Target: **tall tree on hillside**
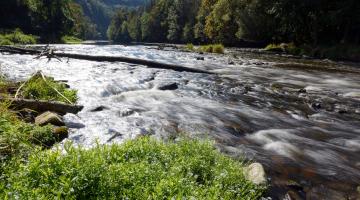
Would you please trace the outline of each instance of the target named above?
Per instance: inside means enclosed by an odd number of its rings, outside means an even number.
[[[63,35],[67,34],[74,24],[74,23],[71,17],[70,9],[69,4],[72,0],[27,0],[31,13],[32,24],[36,27],[34,28],[40,32],[45,40],[55,41],[59,39]]]

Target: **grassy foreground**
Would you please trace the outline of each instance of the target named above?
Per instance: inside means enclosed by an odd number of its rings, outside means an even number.
[[[195,141],[183,141],[176,143],[163,143],[145,137],[120,145],[100,146],[87,150],[80,148],[74,148],[71,144],[67,144],[65,154],[59,150],[37,152],[31,155],[26,163],[20,163],[7,169],[6,185],[3,198],[34,199],[185,199],[259,199],[264,191],[264,186],[257,186],[244,179],[243,164],[227,157],[216,151],[210,143]]]
[[[26,123],[19,118],[17,113],[8,109],[6,102],[1,102],[0,107],[0,199],[250,199],[259,199],[267,188],[263,185],[256,185],[245,179],[244,172],[245,165],[241,162],[230,158],[215,150],[212,143],[189,140],[184,140],[174,143],[165,143],[146,137],[139,138],[135,140],[128,141],[123,144],[105,145],[98,145],[90,150],[79,147],[75,147],[70,143],[65,143],[64,149],[49,149],[43,147],[49,147],[57,141],[52,132],[52,125],[42,127]],[[48,98],[57,98],[41,82],[40,77],[34,76],[24,87],[22,95],[26,95],[28,90],[30,95],[41,94],[37,99]],[[0,78],[0,93],[6,90],[7,83]],[[52,87],[60,87],[58,84]]]

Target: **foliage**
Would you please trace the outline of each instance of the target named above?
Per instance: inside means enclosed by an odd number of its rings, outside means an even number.
[[[221,44],[212,44],[208,45],[203,45],[199,47],[198,51],[203,52],[214,53],[223,54],[224,52],[224,46]]]
[[[22,94],[25,98],[29,98],[41,100],[51,100],[69,103],[67,100],[68,99],[69,100],[74,104],[77,100],[77,91],[75,90],[67,89],[65,85],[61,83],[55,82],[53,78],[47,77],[45,77],[46,81],[43,79],[41,75],[37,74],[27,81],[23,88],[22,89]],[[67,99],[66,100],[63,96],[65,96]],[[62,95],[58,94],[61,93]]]
[[[346,0],[342,1],[330,0],[301,1],[297,0],[178,0],[172,1],[164,0],[153,0],[141,9],[121,9],[124,17],[114,16],[113,21],[117,21],[109,31],[109,35],[117,35],[120,42],[123,37],[132,41],[139,41],[139,37],[130,34],[130,38],[126,35],[117,34],[119,30],[129,29],[137,35],[142,35],[141,41],[151,42],[194,43],[220,43],[233,46],[243,44],[247,41],[255,41],[279,44],[283,42],[292,43],[296,46],[311,46],[315,48],[321,46],[335,46],[341,44],[345,46],[353,45],[357,47],[360,43],[360,16],[359,12],[360,4],[355,0]],[[289,52],[304,53],[301,48],[288,48]],[[123,23],[140,18],[140,23],[127,24],[124,28]]]
[[[70,143],[65,145],[65,153],[60,150],[39,152],[30,156],[28,162],[8,170],[7,184],[8,186],[2,194],[9,198],[30,199],[52,199],[56,198],[67,199],[182,199],[186,198],[207,199],[259,199],[264,192],[265,186],[257,186],[244,179],[243,164],[227,157],[214,150],[211,144],[197,141],[182,141],[175,143],[163,143],[145,137],[140,139],[129,141],[121,145],[99,146],[88,150],[73,147]]]
[[[186,49],[192,51],[194,50],[194,45],[191,43],[189,43],[186,45]]]
[[[43,146],[48,146],[55,143],[56,138],[52,135],[52,126],[48,125],[48,126],[41,127],[26,123],[18,119],[15,112],[8,110],[6,103],[2,102],[0,105],[0,165],[4,161],[11,159],[13,157],[23,157],[28,155],[30,151],[34,148],[35,144]]]
[[[36,44],[37,40],[35,36],[31,35],[27,35],[23,33],[20,29],[16,29],[10,33],[5,34],[1,35],[0,33],[0,45],[6,45],[23,44]]]
[[[143,5],[146,0],[74,0],[77,4],[81,5],[83,12],[90,24],[96,24],[95,31],[99,34],[90,36],[85,38],[92,39],[106,38],[108,28],[110,24],[112,18],[116,12],[116,8],[127,6],[132,8],[138,6]]]
[[[65,35],[67,36],[63,36],[61,39],[61,42],[67,44],[78,44],[82,43],[82,40],[74,36],[73,36]]]

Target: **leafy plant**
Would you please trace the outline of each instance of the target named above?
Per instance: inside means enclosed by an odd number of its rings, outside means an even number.
[[[28,98],[40,100],[51,100],[58,101],[66,103],[69,103],[68,100],[74,103],[77,101],[77,91],[75,90],[67,89],[65,85],[66,84],[56,82],[53,78],[47,77],[45,77],[46,81],[45,81],[41,75],[37,74],[30,79],[28,81],[24,86],[22,89],[22,95],[26,98]]]
[[[79,44],[83,42],[82,40],[74,36],[73,36],[66,35],[65,37],[64,35],[61,39],[61,42],[67,44]]]
[[[0,35],[0,45],[5,45],[24,44],[36,44],[37,42],[37,40],[35,36],[31,35],[27,35],[23,33],[20,29],[16,29],[12,32],[7,34]]]
[[[199,47],[198,51],[211,53],[215,53],[222,54],[224,53],[224,49],[225,49],[223,45],[221,44],[211,44],[209,45],[204,45],[200,47]]]
[[[190,51],[193,51],[194,49],[194,45],[192,43],[188,43],[187,45],[186,43],[186,49]]]
[[[69,143],[65,145],[65,154],[60,150],[38,152],[30,156],[28,162],[22,163],[8,171],[7,182],[8,187],[4,189],[3,198],[48,199],[58,198],[63,199],[187,199],[191,198],[202,199],[259,199],[265,190],[265,186],[257,186],[246,180],[242,170],[244,166],[241,162],[233,160],[221,154],[213,148],[212,143],[186,140],[175,143],[162,143],[146,137],[118,145],[104,146],[98,145],[94,148],[88,150],[74,147]]]

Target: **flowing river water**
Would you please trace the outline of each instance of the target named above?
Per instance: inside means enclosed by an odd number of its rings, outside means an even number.
[[[133,139],[140,135],[150,135],[167,140],[182,137],[206,138],[216,141],[217,147],[223,152],[235,157],[242,157],[262,163],[271,179],[271,183],[278,191],[293,190],[301,197],[311,199],[336,199],[357,198],[360,182],[360,65],[328,61],[297,59],[241,51],[236,49],[228,49],[226,55],[203,54],[184,52],[169,48],[161,50],[148,46],[94,45],[54,45],[58,51],[91,55],[125,56],[175,64],[209,71],[216,74],[204,74],[158,69],[118,62],[98,62],[70,59],[55,60],[35,59],[29,55],[0,55],[0,72],[15,80],[25,80],[38,70],[58,80],[66,80],[68,85],[78,90],[79,104],[86,106],[78,115],[69,114],[65,116],[66,124],[72,129],[68,139],[77,144],[90,147],[96,143],[120,143],[127,139]]]

